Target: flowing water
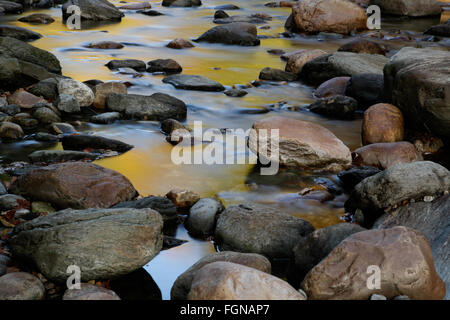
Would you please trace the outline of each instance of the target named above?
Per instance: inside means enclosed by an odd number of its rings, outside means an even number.
[[[204,0],[200,8],[164,8],[159,2],[151,1],[153,8],[166,15],[151,17],[127,10],[121,23],[100,24],[78,31],[68,30],[62,22],[60,8],[32,11],[50,14],[57,21],[48,25],[32,25],[16,21],[19,16],[0,17],[1,22],[29,28],[45,36],[31,44],[55,54],[61,62],[64,74],[80,81],[95,79],[104,81],[119,80],[134,83],[127,92],[148,95],[157,92],[164,92],[183,100],[188,106],[187,124],[191,126],[194,121],[202,121],[205,128],[250,128],[253,122],[261,118],[279,115],[318,123],[329,129],[352,150],[360,146],[360,134],[361,120],[346,121],[330,120],[297,108],[312,103],[312,88],[298,82],[286,84],[267,84],[247,89],[249,94],[242,98],[233,98],[217,93],[177,90],[170,85],[162,83],[162,76],[144,73],[142,78],[134,78],[111,71],[103,65],[113,59],[138,59],[146,61],[161,58],[172,58],[182,65],[184,74],[194,74],[206,76],[227,86],[246,84],[258,78],[260,70],[266,67],[284,69],[285,62],[277,56],[268,54],[267,50],[275,48],[289,52],[304,48],[308,49],[319,48],[332,53],[348,39],[330,39],[319,41],[316,36],[288,38],[280,37],[279,33],[284,32],[284,23],[291,12],[291,8],[271,8],[263,6],[269,0],[235,1],[242,10],[226,11],[231,15],[246,15],[254,13],[266,13],[274,18],[266,23],[271,28],[258,30],[258,34],[265,36],[258,47],[227,46],[218,44],[195,43],[195,48],[179,50],[164,47],[173,38],[194,39],[214,25],[212,21],[216,6],[234,1]],[[289,181],[282,177],[260,177],[252,171],[252,165],[174,165],[170,157],[172,148],[160,131],[158,122],[140,121],[121,121],[108,125],[85,124],[81,130],[124,141],[135,146],[131,151],[119,156],[97,161],[99,165],[119,171],[130,179],[141,195],[163,195],[173,188],[191,189],[204,197],[217,195],[227,204],[255,201],[273,206],[309,221],[317,228],[337,223],[344,212],[343,205],[346,196],[342,195],[331,202],[323,204],[313,200],[301,200],[297,191],[314,184],[314,177],[300,174]],[[207,253],[215,251],[211,242],[192,239],[181,224],[176,234],[176,238],[190,240],[186,244],[160,253],[146,267],[160,287],[165,299],[169,298],[170,289],[177,276]],[[2,146],[2,153],[19,160],[31,152],[44,146],[31,141]],[[413,21],[385,20],[386,26],[419,32],[436,23],[440,19],[422,19]],[[123,43],[125,47],[119,50],[101,50],[84,48],[88,43],[109,40]],[[117,5],[129,1],[111,1]],[[336,176],[328,175],[329,179],[336,180]],[[29,15],[29,10],[21,16]]]

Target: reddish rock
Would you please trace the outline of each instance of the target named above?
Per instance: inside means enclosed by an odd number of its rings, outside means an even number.
[[[19,89],[7,98],[9,104],[15,104],[21,107],[21,108],[30,109],[36,104],[39,103],[46,103],[47,101],[28,92],[22,89]]]

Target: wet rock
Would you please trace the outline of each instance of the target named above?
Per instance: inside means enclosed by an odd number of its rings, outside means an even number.
[[[135,70],[136,71],[146,71],[146,65],[144,61],[132,59],[128,59],[124,60],[113,60],[107,63],[106,65],[109,69],[114,70],[121,68],[130,68]]]
[[[77,5],[81,10],[81,20],[106,21],[120,21],[124,15],[123,13],[107,0],[68,0],[62,7],[62,11],[63,21],[66,21],[70,15],[67,11],[68,7],[72,5]]]
[[[18,40],[25,41],[31,41],[36,40],[42,37],[42,35],[36,32],[29,30],[28,29],[16,26],[4,25],[0,25],[0,37],[9,37],[14,38]]]
[[[121,300],[117,294],[113,291],[99,286],[86,283],[80,283],[80,289],[68,289],[66,290],[62,299],[65,300]]]
[[[32,130],[36,128],[37,127],[39,122],[35,119],[32,118],[30,114],[26,113],[19,113],[17,114],[12,117],[11,122],[15,123],[21,126],[23,130],[27,131],[28,130]]]
[[[317,98],[324,98],[335,95],[345,95],[346,90],[348,82],[352,78],[348,77],[337,77],[326,81],[323,83],[315,90],[314,95]]]
[[[4,141],[9,141],[22,139],[24,137],[24,133],[20,125],[10,122],[5,121],[0,124],[0,138]]]
[[[297,167],[307,170],[316,171],[333,171],[337,172],[347,168],[351,162],[351,154],[349,149],[329,130],[319,125],[309,122],[282,117],[271,117],[255,122],[249,137],[249,147],[253,152],[257,152],[259,142],[256,134],[260,129],[267,130],[267,135],[271,136],[271,130],[275,129],[279,129],[279,163],[286,166]],[[267,155],[258,153],[258,156],[264,158],[272,154],[270,143],[267,142]]]
[[[116,151],[122,153],[131,150],[134,146],[128,144],[121,141],[107,138],[96,135],[78,134],[74,135],[65,135],[62,139],[62,145],[65,150],[73,150],[80,151],[88,149],[93,150],[109,150]]]
[[[295,74],[278,69],[270,68],[271,67],[267,67],[263,69],[262,69],[259,75],[259,79],[263,80],[276,81],[294,81],[298,78]]]
[[[45,296],[45,290],[44,286],[40,280],[36,277],[28,273],[22,272],[12,272],[4,275],[0,277],[0,300],[43,300]]]
[[[367,109],[364,113],[364,118],[362,128],[362,140],[364,146],[373,143],[392,142],[402,141],[404,137],[404,121],[402,113],[398,108],[390,104],[376,104]]]
[[[399,163],[407,163],[417,161],[422,161],[423,159],[420,153],[416,149],[414,145],[408,142],[393,142],[391,143],[375,143],[356,149],[353,153],[354,163],[361,165],[377,167],[383,170]]]
[[[42,162],[49,163],[58,162],[75,161],[88,159],[91,160],[95,160],[100,155],[87,152],[72,151],[64,150],[40,150],[32,153],[28,156],[32,163],[37,163]]]
[[[33,137],[34,140],[42,142],[51,142],[55,143],[59,141],[58,137],[54,135],[48,133],[42,132],[37,132]]]
[[[0,107],[0,112],[4,113],[10,116],[13,116],[17,114],[21,111],[19,106],[15,104],[10,104],[8,105],[7,105]]]
[[[394,206],[405,200],[413,199],[420,200],[427,196],[432,196],[441,194],[450,189],[450,174],[447,169],[436,163],[428,161],[417,161],[419,162],[404,163],[393,166],[375,175],[365,179],[357,185],[345,204],[346,212],[354,212],[359,208],[363,212],[366,226],[370,226],[375,220],[382,213],[384,209]]]
[[[117,69],[117,72],[120,74],[130,75],[134,78],[138,78],[143,76],[144,75],[131,68],[125,67],[126,68],[121,68]]]
[[[269,16],[264,14],[254,14],[247,16],[241,15],[229,16],[223,11],[217,11],[214,17],[215,19],[212,21],[217,24],[242,23],[261,24],[268,22],[267,21],[272,19],[273,18]]]
[[[450,222],[450,196],[446,195],[431,202],[423,202],[409,203],[383,215],[375,223],[374,228],[381,229],[391,228],[397,226],[405,226],[416,230],[422,233],[430,243],[431,248],[434,259],[434,264],[438,273],[446,284],[447,290],[446,299],[450,298],[450,259],[448,254],[449,250],[449,244],[448,240],[450,233],[449,220]]]
[[[59,122],[61,121],[61,118],[51,109],[46,107],[42,107],[37,109],[33,112],[33,118],[37,119],[40,123],[46,125]]]
[[[107,112],[105,113],[99,114],[91,117],[90,120],[91,122],[99,124],[108,124],[112,123],[121,118],[121,116],[119,112]]]
[[[382,171],[376,167],[366,166],[361,167],[355,167],[341,172],[336,176],[341,180],[343,184],[346,189],[351,190],[359,183],[363,180]]]
[[[403,113],[408,127],[422,131],[430,131],[436,135],[442,137],[450,137],[450,116],[449,89],[448,82],[450,66],[450,53],[445,51],[434,50],[430,48],[422,49],[412,48],[402,48],[387,64],[384,70],[385,84],[385,94]]]
[[[187,108],[184,102],[176,98],[166,94],[160,93],[155,93],[150,96],[110,93],[106,99],[106,106],[108,110],[120,112],[127,118],[142,120],[155,120],[160,121],[171,118],[182,120],[182,119],[186,118]]]
[[[51,78],[44,80],[40,81],[30,88],[28,90],[30,93],[36,96],[41,97],[47,100],[51,100],[52,101],[57,99],[58,95],[58,93],[57,80],[53,78]]]
[[[168,47],[174,49],[178,49],[191,48],[195,46],[189,41],[184,39],[178,38],[176,38],[168,43],[167,46]]]
[[[110,279],[130,273],[148,263],[162,249],[162,230],[163,222],[160,214],[150,209],[97,209],[77,210],[67,209],[47,216],[42,216],[16,227],[15,234],[10,241],[10,248],[15,256],[34,262],[44,276],[52,281],[65,283],[67,279],[67,266],[76,265],[81,268],[81,281]],[[56,236],[60,241],[54,242]]]
[[[28,109],[32,108],[35,104],[40,103],[45,103],[47,102],[43,99],[38,97],[22,89],[18,89],[20,90],[15,91],[12,95],[8,96],[8,102],[11,104],[15,104],[19,106],[21,108]]]
[[[185,222],[185,226],[189,233],[195,236],[205,236],[209,235],[213,233],[215,228],[216,218],[218,214],[223,211],[224,208],[222,204],[219,200],[212,198],[204,198],[197,201],[190,209],[190,213],[188,218]]]
[[[23,12],[23,6],[22,4],[10,1],[0,1],[0,11],[2,11],[7,14],[18,14]]]
[[[211,91],[215,92],[220,91],[224,91],[225,89],[222,84],[218,82],[199,75],[170,75],[161,80],[165,83],[169,83],[178,89],[190,90],[207,91]]]
[[[91,43],[88,46],[87,44],[87,48],[102,49],[121,49],[125,47],[120,43],[115,42],[111,41],[99,41],[101,42]]]
[[[183,210],[187,210],[193,206],[196,202],[200,200],[200,196],[196,193],[188,190],[178,189],[174,189],[169,191],[166,195],[167,198],[171,200],[178,209]]]
[[[367,17],[365,11],[357,5],[348,1],[338,0],[327,0],[323,1],[319,0],[299,0],[297,4],[293,7],[292,14],[296,29],[300,31],[309,33],[328,32],[347,34],[354,30],[366,30]]]
[[[137,3],[131,3],[120,6],[119,9],[126,10],[135,10],[148,9],[152,7],[150,2],[139,2]]]
[[[201,6],[202,4],[201,0],[163,0],[162,5],[162,6],[171,7],[188,7]]]
[[[403,0],[373,0],[370,4],[378,5],[385,14],[400,15],[404,15],[414,17],[428,16],[439,15],[441,12],[439,2],[432,0],[417,0],[413,1]]]
[[[383,102],[384,98],[384,76],[380,74],[358,74],[353,76],[352,76],[348,83],[345,93],[345,95],[349,96],[357,100],[360,108],[366,108]]]
[[[189,130],[189,129],[178,121],[174,119],[167,119],[161,122],[161,130],[166,134],[170,134],[174,131],[178,129],[182,129]]]
[[[230,97],[242,97],[248,94],[248,92],[242,89],[233,88],[225,91],[224,90],[224,94]]]
[[[105,107],[106,97],[111,93],[126,94],[127,92],[127,88],[123,83],[115,82],[108,82],[106,83],[101,83],[96,85],[94,90],[95,94],[94,101],[94,107],[102,109],[106,108]]]
[[[74,96],[67,94],[60,94],[55,102],[55,106],[56,106],[58,110],[68,113],[76,113],[81,111],[81,109],[78,101]]]
[[[390,229],[380,230],[370,230],[357,233],[350,236],[343,241],[323,260],[309,272],[302,284],[303,289],[310,299],[334,299],[367,300],[373,294],[380,294],[385,296],[389,299],[399,295],[407,295],[413,299],[442,299],[445,294],[445,285],[435,270],[430,246],[424,236],[415,230],[404,227],[395,227]],[[381,289],[372,289],[367,286],[367,274],[368,267],[374,265],[380,267]]]
[[[341,95],[334,95],[317,101],[309,106],[309,110],[312,112],[332,118],[341,119],[352,119],[357,108],[358,104],[356,100],[350,97],[345,96]]]
[[[19,207],[21,203],[27,202],[25,201],[27,200],[18,195],[12,194],[5,194],[0,196],[0,211],[8,211],[16,207]]]
[[[283,280],[264,272],[241,265],[228,262],[213,262],[205,266],[198,271],[193,279],[191,289],[187,298],[189,300],[286,300],[305,300],[305,297]]]
[[[14,182],[11,188],[13,193],[25,195],[35,200],[48,202],[59,208],[65,208],[69,207],[78,209],[91,208],[102,208],[109,207],[123,201],[127,201],[135,198],[137,192],[127,178],[115,171],[101,167],[92,163],[80,162],[67,162],[69,163],[56,164],[29,171]]]
[[[158,11],[154,10],[142,10],[144,11],[139,11],[139,13],[149,16],[159,16],[164,15],[164,14]]]
[[[270,274],[271,272],[271,264],[267,258],[259,254],[234,252],[230,251],[223,251],[219,253],[212,253],[205,256],[178,277],[175,282],[171,290],[171,300],[186,300],[192,285],[192,283],[197,273],[200,269],[208,264],[220,261],[243,265],[256,270]]]
[[[6,273],[9,261],[10,261],[10,258],[8,256],[4,255],[0,255],[0,277],[4,275]]]
[[[94,94],[88,86],[81,82],[77,81],[73,79],[63,79],[58,82],[58,91],[60,95],[65,94],[73,96],[78,102],[80,107],[84,107],[92,105],[94,101]]]
[[[293,250],[295,261],[289,272],[291,280],[290,283],[297,287],[309,271],[318,264],[337,246],[346,238],[352,234],[366,230],[358,225],[347,223],[341,223],[332,226],[316,230],[300,240]]]
[[[308,222],[267,206],[250,204],[245,204],[228,206],[221,214],[218,219],[215,234],[216,240],[222,250],[233,250],[242,252],[259,253],[271,258],[286,258],[292,256],[292,249],[301,238],[314,231],[313,226]]]
[[[115,291],[123,300],[162,300],[162,295],[160,289],[151,276],[145,269],[141,268],[117,279],[110,280],[110,285],[111,289]]]
[[[303,79],[312,84],[318,85],[332,78],[346,76],[353,76],[359,74],[373,73],[374,74],[383,74],[383,69],[388,60],[384,55],[360,54],[348,52],[336,52],[334,53],[320,56],[306,63],[303,67],[300,75]]]
[[[214,15],[214,19],[221,19],[230,17],[225,11],[221,10],[217,10]]]
[[[338,51],[346,52],[361,53],[374,54],[385,55],[387,51],[385,47],[378,43],[374,41],[365,39],[355,39],[345,44],[338,49]]]
[[[450,20],[445,23],[434,26],[431,27],[424,32],[424,34],[431,35],[439,36],[444,37],[450,37]]]
[[[199,42],[220,43],[232,45],[251,46],[257,46],[260,44],[260,40],[257,37],[257,30],[255,25],[247,23],[229,23],[231,24],[222,25],[214,27],[206,32],[194,41]]]
[[[322,50],[316,49],[314,50],[304,50],[298,53],[293,54],[288,57],[287,63],[285,69],[285,71],[290,72],[297,74],[299,74],[306,63],[322,55],[328,53]]]
[[[70,124],[68,123],[52,123],[50,127],[49,126],[50,131],[54,133],[59,135],[62,134],[70,134],[77,133],[76,129]]]
[[[182,72],[182,68],[175,60],[171,59],[157,59],[148,62],[147,72],[161,72],[167,74],[173,74],[180,73]]]
[[[26,22],[34,24],[50,24],[54,22],[55,20],[50,16],[46,14],[40,13],[36,13],[18,19],[18,21],[22,22]]]

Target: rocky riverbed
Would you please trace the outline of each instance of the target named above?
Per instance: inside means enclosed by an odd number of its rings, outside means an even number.
[[[268,299],[295,300],[318,299],[442,299],[449,296],[450,169],[450,22],[440,20],[441,4],[433,0],[373,0],[223,1],[219,0],[109,1],[104,0],[32,1],[0,1],[0,299],[128,300],[133,299]],[[221,136],[231,129],[254,130],[238,148],[225,145],[226,157],[254,156],[258,163],[177,165],[170,156],[180,139],[177,129],[192,133],[195,121],[202,121],[204,130],[215,127]],[[261,131],[279,129],[279,171],[274,175],[260,175],[266,155],[258,148]],[[367,30],[365,8],[374,3],[382,9],[382,30]],[[66,25],[68,5],[81,7],[82,30],[70,30]],[[376,265],[381,271],[381,288],[367,288],[367,269]],[[219,142],[183,139],[196,155]],[[66,280],[79,267],[81,288],[68,290]]]

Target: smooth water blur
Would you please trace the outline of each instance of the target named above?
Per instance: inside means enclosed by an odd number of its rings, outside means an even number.
[[[184,74],[197,74],[216,80],[227,86],[246,84],[258,78],[260,70],[266,67],[284,69],[285,63],[277,56],[268,54],[267,50],[277,48],[289,52],[304,48],[313,49],[318,48],[332,53],[348,39],[330,39],[319,42],[316,36],[287,38],[278,36],[284,31],[284,23],[291,12],[291,8],[271,8],[263,6],[269,0],[225,1],[205,0],[200,8],[166,8],[152,0],[153,9],[163,12],[163,16],[151,17],[127,10],[121,23],[102,24],[78,31],[70,31],[61,22],[61,8],[32,11],[50,14],[57,21],[49,25],[33,25],[16,21],[21,16],[29,15],[30,10],[19,16],[0,17],[1,22],[29,28],[45,36],[31,44],[55,54],[61,62],[64,75],[83,81],[91,79],[129,81],[135,85],[129,88],[129,93],[148,95],[157,92],[167,93],[185,101],[188,106],[187,124],[192,125],[194,121],[202,121],[205,128],[250,128],[255,120],[276,115],[316,122],[330,129],[352,150],[360,146],[360,134],[361,120],[347,121],[332,120],[304,111],[291,111],[312,102],[312,88],[297,82],[286,84],[268,84],[247,89],[249,94],[242,98],[233,98],[217,93],[177,90],[170,85],[161,82],[162,76],[144,73],[142,78],[134,78],[111,71],[103,65],[113,59],[140,59],[146,62],[160,58],[172,58],[182,65]],[[219,195],[227,205],[248,201],[264,203],[309,221],[317,228],[338,223],[343,211],[344,194],[327,204],[301,199],[297,192],[310,184],[306,183],[291,186],[273,183],[262,184],[248,183],[253,165],[174,165],[170,158],[172,146],[166,142],[157,122],[121,121],[110,125],[84,125],[83,130],[123,141],[136,146],[132,150],[120,156],[97,161],[98,164],[119,171],[130,179],[141,195],[163,195],[173,188],[183,188],[193,190],[204,196]],[[236,3],[242,10],[226,11],[231,15],[268,14],[274,18],[266,23],[271,28],[258,30],[258,34],[266,36],[258,47],[244,47],[202,43],[195,43],[196,48],[176,50],[164,46],[171,40],[177,38],[194,39],[215,25],[212,20],[217,5]],[[180,226],[175,237],[191,240],[182,246],[164,251],[148,264],[147,268],[161,288],[164,298],[168,298],[171,286],[176,277],[204,255],[215,250],[210,242],[193,240],[184,228]],[[18,159],[24,159],[28,153],[45,146],[30,141],[2,146],[2,151]],[[419,32],[436,23],[435,19],[422,19],[414,21],[386,21],[387,27],[405,29]],[[85,48],[89,43],[108,40],[120,42],[126,46],[119,50],[102,50]],[[118,5],[130,1],[110,1]],[[329,175],[329,179],[336,180],[335,176]]]

